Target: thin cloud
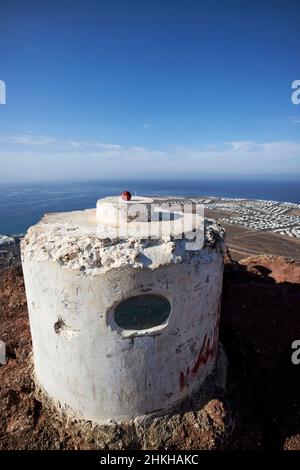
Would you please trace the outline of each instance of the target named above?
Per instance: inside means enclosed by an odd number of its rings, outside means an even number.
[[[300,177],[300,141],[271,141],[261,142],[242,140],[217,143],[208,143],[194,148],[184,147],[175,147],[163,149],[155,149],[134,145],[127,146],[113,143],[105,143],[96,141],[59,139],[50,137],[23,135],[8,135],[0,134],[1,146],[0,150],[1,182],[37,179],[43,180],[104,178],[127,177],[139,177],[144,179],[157,177],[164,178],[174,177],[179,178],[192,177],[196,178],[205,176],[216,177],[240,175],[247,177],[253,175],[270,176],[292,175]]]
[[[16,135],[14,135],[0,134],[0,142],[24,145],[28,145],[32,146],[37,145],[47,145],[51,143],[55,143],[57,139],[41,136],[36,136],[28,134]]]

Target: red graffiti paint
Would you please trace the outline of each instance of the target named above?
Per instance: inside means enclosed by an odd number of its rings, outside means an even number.
[[[218,341],[220,320],[221,300],[220,296],[218,307],[218,314],[216,323],[213,332],[212,336],[212,340],[205,335],[204,339],[196,360],[191,369],[187,368],[186,375],[181,370],[180,375],[180,388],[182,389],[188,386],[189,379],[192,379],[193,377],[201,367],[201,366],[206,364],[209,358],[213,358],[216,356],[218,348]]]
[[[210,339],[207,340],[207,336],[206,334],[203,343],[196,361],[191,370],[192,374],[196,374],[201,365],[205,365],[208,359],[214,352],[213,348],[210,348]]]

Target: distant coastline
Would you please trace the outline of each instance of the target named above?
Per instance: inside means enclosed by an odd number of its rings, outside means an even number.
[[[107,195],[119,195],[125,188],[136,194],[167,196],[204,196],[270,200],[284,202],[300,203],[300,181],[269,181],[213,180],[175,181],[121,181],[107,182],[99,181],[77,182],[42,183],[13,183],[0,185],[0,234],[15,234],[19,235],[25,233],[29,226],[39,221],[44,213],[50,212],[78,210],[95,206],[96,200]]]
[[[181,194],[176,196],[168,195],[161,196],[152,194],[155,203],[161,203],[168,200],[171,204],[188,204],[192,202],[204,204],[206,217],[215,219],[221,223],[226,231],[227,245],[233,259],[239,260],[248,256],[272,255],[283,256],[288,259],[300,262],[300,203],[286,202],[279,202],[262,199],[235,198],[200,195],[185,196]],[[20,260],[19,244],[22,233],[12,233],[8,234],[0,234],[0,268],[4,268],[18,264]],[[52,196],[49,201],[49,208],[43,210],[42,216],[44,212],[55,212],[51,206],[54,194],[58,195],[53,189],[50,193]],[[68,209],[61,207],[60,210],[76,210],[80,208],[76,206]],[[98,193],[90,205],[95,205],[95,200],[100,197]],[[64,196],[64,191],[60,191],[60,195]],[[62,205],[66,203],[62,198]],[[32,188],[28,193],[34,192]],[[76,204],[80,202],[75,198]],[[33,223],[39,222],[37,218]],[[33,216],[37,216],[36,210]]]

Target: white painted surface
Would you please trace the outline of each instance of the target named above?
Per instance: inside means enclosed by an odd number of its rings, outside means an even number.
[[[48,217],[48,222],[32,228],[22,244],[23,267],[31,327],[36,378],[50,397],[82,418],[100,423],[111,419],[121,421],[157,411],[165,411],[192,392],[204,380],[214,367],[218,341],[218,323],[223,267],[222,242],[215,247],[208,245],[196,253],[173,256],[174,247],[177,252],[183,241],[176,241],[169,252],[170,241],[160,241],[159,254],[170,253],[158,262],[156,246],[141,246],[137,243],[140,258],[133,263],[127,251],[118,252],[123,261],[118,264],[108,262],[103,245],[97,238],[92,239],[100,244],[100,265],[88,265],[81,243],[84,230],[72,231],[61,214]],[[125,298],[144,293],[162,294],[169,299],[172,309],[166,326],[129,334],[115,325],[111,320],[115,306]],[[53,229],[61,228],[61,249],[69,249],[69,254],[57,255],[59,240],[53,241]],[[92,216],[88,211],[81,213],[81,220]],[[109,245],[107,249],[118,249],[117,245]],[[90,255],[96,256],[92,247]],[[76,257],[80,260],[72,264]]]
[[[109,197],[97,200],[97,207],[96,218],[101,223],[112,225],[117,225],[137,219],[141,222],[148,222],[149,216],[149,209],[152,202],[153,204],[153,199],[146,197],[132,196],[131,200],[127,201],[122,199],[122,197]]]

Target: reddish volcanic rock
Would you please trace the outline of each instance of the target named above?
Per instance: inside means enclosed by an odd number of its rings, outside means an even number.
[[[300,338],[300,278],[299,264],[288,261],[280,257],[259,256],[247,258],[237,263],[228,258],[225,266],[221,331],[221,340],[229,357],[230,364],[239,383],[239,393],[245,397],[247,407],[260,424],[264,436],[263,445],[267,448],[283,448],[285,439],[298,433],[300,428],[300,407],[299,398],[300,376],[300,366],[295,366],[291,360],[292,351],[291,346],[293,341]]]
[[[296,263],[292,260],[288,260],[283,257],[267,256],[254,256],[243,259],[239,261],[239,264],[245,266],[249,272],[254,272],[258,274],[263,274],[274,280],[278,283],[286,282],[293,283],[300,283],[300,263]]]
[[[300,434],[294,434],[296,435],[289,437],[291,438],[287,438],[284,444],[284,450],[300,450]]]

